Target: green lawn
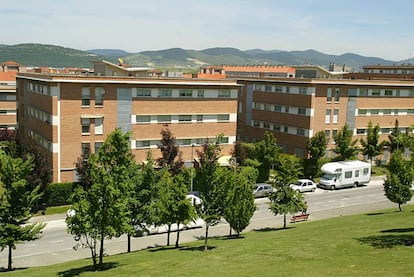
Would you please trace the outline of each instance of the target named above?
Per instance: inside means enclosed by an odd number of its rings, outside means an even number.
[[[371,276],[413,276],[414,270],[412,264],[414,257],[414,206],[405,206],[403,212],[396,212],[396,209],[361,215],[340,217],[326,220],[290,224],[288,229],[270,229],[258,230],[246,233],[239,239],[218,238],[210,240],[211,250],[205,252],[201,251],[203,240],[183,245],[180,249],[163,247],[134,252],[134,253],[105,257],[104,261],[108,269],[101,272],[93,272],[90,259],[70,262],[47,267],[23,269],[1,274],[5,276],[120,276],[218,276],[223,273],[227,276]]]

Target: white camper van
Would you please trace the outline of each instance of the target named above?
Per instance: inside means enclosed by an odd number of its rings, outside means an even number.
[[[320,179],[319,186],[325,188],[333,190],[337,188],[350,187],[356,187],[359,185],[368,183],[370,181],[371,173],[371,164],[369,163],[356,160],[352,161],[346,161],[332,162],[324,164],[321,169],[324,175]]]

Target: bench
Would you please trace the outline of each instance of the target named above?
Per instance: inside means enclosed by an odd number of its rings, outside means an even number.
[[[308,218],[310,214],[300,214],[298,215],[294,215],[291,219],[291,223],[294,223],[298,221],[307,221]]]

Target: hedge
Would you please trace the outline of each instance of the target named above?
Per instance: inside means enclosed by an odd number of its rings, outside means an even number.
[[[52,183],[47,186],[45,192],[45,199],[48,207],[49,206],[58,206],[70,204],[70,197],[73,191],[74,185],[73,183],[69,182],[65,183]]]

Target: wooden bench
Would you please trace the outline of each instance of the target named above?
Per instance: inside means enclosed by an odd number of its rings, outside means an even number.
[[[299,215],[294,215],[291,219],[291,223],[294,223],[298,221],[307,221],[308,218],[310,214],[297,214]]]

